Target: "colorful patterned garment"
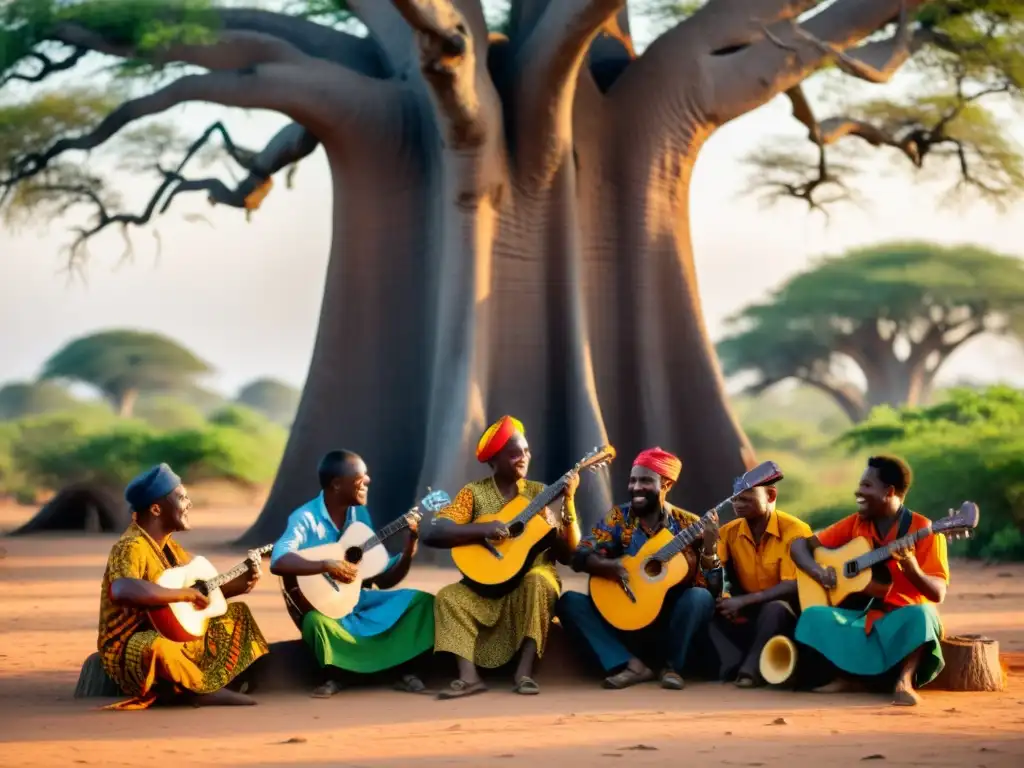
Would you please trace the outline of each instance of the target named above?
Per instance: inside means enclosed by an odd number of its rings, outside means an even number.
[[[371,673],[393,668],[429,650],[433,646],[434,630],[433,595],[414,589],[376,590],[364,588],[353,612],[337,621],[314,610],[302,617],[302,637],[313,651],[321,667],[330,666],[356,673]],[[274,547],[271,556],[271,566],[286,554],[337,541],[349,524],[359,521],[372,529],[373,523],[368,509],[363,506],[349,508],[344,527],[340,531],[328,512],[322,494],[291,514],[285,531]],[[388,560],[387,571],[397,566],[402,556],[396,553]]]
[[[582,564],[589,555],[596,552],[610,558],[617,558],[634,555],[665,526],[673,536],[700,519],[697,515],[665,502],[663,509],[664,513],[661,524],[654,530],[649,529],[637,515],[632,514],[629,502],[612,508],[603,520],[598,522],[587,536],[582,539],[573,557],[573,569],[582,571]],[[706,572],[696,567],[695,586],[706,586]]]
[[[170,538],[163,549],[134,521],[112,548],[103,579],[100,600],[100,615],[97,645],[105,671],[131,699],[104,707],[108,709],[144,709],[154,704],[161,682],[177,693],[210,694],[223,688],[269,649],[247,606],[238,602],[229,604],[228,613],[211,621],[205,638],[185,643],[171,642],[151,629],[144,609],[117,603],[112,600],[110,590],[112,583],[121,577],[155,581],[164,570],[189,563],[191,556]]]
[[[477,666],[492,669],[509,662],[528,637],[536,642],[538,659],[542,656],[561,586],[554,559],[549,550],[539,554],[519,585],[509,594],[495,598],[481,596],[464,583],[451,584],[438,591],[435,602],[435,652],[448,652],[471,661]],[[465,486],[456,496],[451,505],[438,513],[437,517],[459,524],[473,523],[479,516],[497,513],[506,503],[492,476]],[[545,487],[541,482],[519,481],[519,493],[528,499],[534,499]],[[574,515],[574,510],[567,505],[567,514]]]

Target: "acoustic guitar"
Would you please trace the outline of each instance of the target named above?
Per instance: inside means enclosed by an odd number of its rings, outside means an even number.
[[[833,549],[818,547],[813,554],[815,562],[824,568],[832,568],[836,576],[836,586],[827,590],[809,574],[801,570],[797,570],[797,584],[801,611],[813,606],[838,606],[851,595],[864,592],[872,582],[872,567],[891,558],[894,552],[934,534],[942,534],[952,538],[965,538],[977,527],[980,516],[979,506],[975,502],[965,501],[956,513],[950,511],[949,516],[937,520],[930,525],[877,548],[872,548],[872,543],[866,537],[858,537],[841,547]]]
[[[510,536],[502,541],[488,541],[453,547],[451,551],[456,566],[469,581],[486,586],[505,584],[521,577],[532,561],[539,544],[554,528],[541,512],[561,494],[569,479],[583,470],[593,470],[612,461],[617,453],[612,445],[594,448],[568,472],[552,484],[546,486],[532,501],[520,494],[502,507],[501,511],[476,518],[473,523],[503,522],[508,527]]]
[[[418,507],[414,507],[401,517],[375,532],[363,522],[351,521],[345,528],[338,541],[299,550],[297,554],[311,561],[334,560],[347,562],[358,566],[358,573],[353,582],[346,584],[325,573],[300,576],[289,575],[281,577],[281,587],[289,614],[301,631],[303,615],[314,609],[330,618],[340,619],[352,612],[359,600],[364,583],[384,572],[391,557],[383,542],[408,527],[410,523],[422,519]],[[450,504],[452,499],[443,491],[433,491],[428,488],[428,493],[419,503],[433,514]]]
[[[679,556],[701,536],[709,518],[718,512],[744,491],[782,479],[782,472],[774,462],[767,461],[744,474],[734,486],[734,493],[707,512],[699,520],[673,536],[668,528],[663,528],[646,542],[636,554],[622,557],[620,561],[628,576],[623,582],[591,574],[589,581],[590,595],[598,611],[612,626],[625,631],[634,631],[647,627],[656,620],[660,613],[669,590],[683,582],[689,573],[690,567],[685,557]]]
[[[249,568],[249,559],[245,560],[224,573],[219,574],[210,561],[201,556],[196,556],[188,564],[164,570],[154,582],[159,586],[171,589],[195,588],[209,598],[209,606],[201,609],[188,602],[177,602],[148,610],[148,617],[154,629],[166,639],[182,643],[205,637],[210,619],[224,615],[227,610],[227,603],[221,588],[226,584],[245,573]],[[262,555],[272,550],[274,544],[268,544],[254,551]]]

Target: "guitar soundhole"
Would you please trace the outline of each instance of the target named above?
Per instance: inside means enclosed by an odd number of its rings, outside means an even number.
[[[205,596],[209,596],[209,590],[207,584],[203,581],[197,581],[187,586],[188,588],[192,588],[197,590]]]
[[[516,538],[520,536],[523,532],[525,527],[524,524],[517,522],[510,526],[509,525],[510,537],[512,538]]]
[[[358,564],[361,560],[363,553],[359,547],[351,547],[345,551],[345,560],[352,564]]]
[[[651,578],[656,578],[661,575],[663,568],[663,564],[660,560],[652,558],[644,564],[644,571],[647,576]]]

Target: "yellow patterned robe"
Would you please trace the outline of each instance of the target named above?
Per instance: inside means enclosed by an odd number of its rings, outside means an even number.
[[[171,642],[152,629],[144,609],[113,602],[110,592],[111,584],[121,577],[155,581],[165,569],[186,564],[192,557],[179,545],[170,538],[163,549],[134,521],[112,548],[102,582],[98,639],[97,645],[105,671],[131,699],[110,706],[114,709],[139,709],[148,707],[155,701],[158,688],[164,685],[172,692],[212,693],[223,688],[258,658],[270,651],[247,606],[239,602],[230,603],[226,615],[211,620],[206,637],[185,643]]]
[[[537,556],[532,567],[513,591],[499,598],[482,597],[462,582],[446,586],[437,593],[435,601],[435,652],[448,652],[472,661],[477,666],[494,669],[509,662],[527,638],[532,638],[537,645],[538,657],[542,656],[561,586],[554,559],[548,550]],[[472,523],[480,516],[496,513],[507,503],[492,477],[466,485],[449,505],[436,516],[460,524]],[[532,500],[543,490],[544,484],[532,481],[519,481],[519,493]]]

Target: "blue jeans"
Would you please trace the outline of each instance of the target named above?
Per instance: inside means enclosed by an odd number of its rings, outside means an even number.
[[[611,674],[619,670],[635,657],[654,667],[668,666],[681,673],[685,666],[695,639],[706,630],[714,611],[715,601],[710,592],[698,586],[669,594],[657,621],[648,627],[635,631],[624,631],[616,629],[601,617],[589,596],[578,592],[565,592],[556,604],[556,613],[564,629],[576,640],[588,647],[606,673]]]

